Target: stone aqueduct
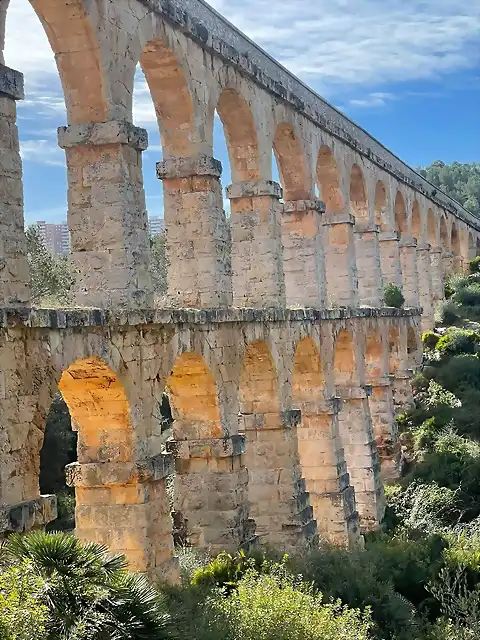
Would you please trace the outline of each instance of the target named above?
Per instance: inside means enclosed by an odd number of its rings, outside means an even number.
[[[383,511],[382,478],[394,472],[398,452],[394,411],[409,401],[410,377],[421,361],[420,330],[432,325],[434,303],[442,298],[444,277],[480,252],[480,221],[434,187],[285,70],[201,0],[30,0],[44,27],[56,59],[64,90],[69,124],[59,129],[59,143],[66,153],[68,176],[68,217],[77,276],[74,309],[44,310],[29,306],[16,104],[24,95],[21,72],[0,67],[0,258],[2,308],[0,312],[0,531],[28,530],[54,518],[55,497],[39,495],[39,454],[51,400],[58,388],[63,393],[79,436],[78,461],[68,472],[76,491],[77,534],[126,553],[133,568],[152,573],[174,571],[172,524],[164,480],[175,469],[174,509],[186,519],[190,543],[215,550],[237,548],[256,538],[290,548],[318,534],[341,544],[356,544],[361,531],[377,527]],[[148,145],[146,132],[132,125],[132,94],[136,64],[141,63],[157,113],[164,151],[157,173],[163,184],[169,270],[168,309],[154,310],[148,267],[148,238],[142,175],[142,153]],[[226,191],[231,210],[229,220],[223,210],[220,163],[213,157],[213,121],[216,110],[224,126],[233,181]],[[175,420],[169,454],[163,447],[157,407],[167,387]],[[383,286],[389,281],[402,287],[408,307],[400,310],[382,307]],[[278,162],[281,186],[272,180],[272,148]],[[2,32],[9,0],[0,0]]]

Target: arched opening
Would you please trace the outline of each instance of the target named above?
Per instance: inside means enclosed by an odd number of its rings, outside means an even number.
[[[355,163],[352,168],[350,180],[350,203],[352,214],[360,221],[366,222],[369,218],[369,211],[366,187],[365,182],[361,168]]]
[[[405,235],[408,230],[407,213],[406,208],[405,201],[402,194],[399,192],[397,192],[395,203],[395,221],[396,229],[401,235]]]
[[[385,186],[382,181],[378,181],[376,185],[375,194],[374,210],[375,212],[375,224],[381,227],[382,232],[383,230],[384,232],[388,224],[386,217],[387,208],[388,204],[387,199],[387,194]]]
[[[170,48],[161,40],[153,40],[146,45],[140,57],[140,64],[146,79],[154,105],[165,157],[187,157],[192,155],[196,134],[193,104],[184,73],[176,56]]]
[[[421,224],[420,208],[419,204],[416,199],[413,204],[412,211],[412,233],[413,237],[417,239],[419,243],[422,235]]]
[[[109,120],[109,107],[106,97],[110,94],[106,82],[106,76],[103,71],[105,67],[101,58],[100,46],[95,28],[90,21],[88,12],[85,11],[83,0],[77,0],[59,5],[54,2],[46,2],[42,0],[29,0],[43,25],[56,61],[64,92],[69,124],[96,122],[104,122]]]
[[[277,374],[273,360],[267,345],[262,341],[257,341],[248,345],[244,356],[239,385],[239,429],[246,437],[245,465],[248,470],[248,496],[250,517],[255,521],[257,534],[271,542],[280,542],[284,534],[282,523],[288,517],[283,508],[285,495],[294,495],[294,489],[290,472],[295,462],[295,452],[292,447],[296,442],[296,432],[292,429],[285,429],[281,422]]]
[[[317,162],[317,179],[320,190],[320,195],[329,213],[335,213],[343,211],[344,207],[344,201],[341,193],[338,170],[336,161],[332,151],[328,146],[324,145],[320,149]]]
[[[166,382],[166,392],[172,412],[175,465],[175,475],[169,479],[169,495],[174,527],[174,538],[177,544],[213,549],[218,552],[242,543],[241,522],[240,518],[237,528],[228,525],[222,512],[226,510],[222,496],[224,492],[228,493],[233,482],[234,474],[240,470],[240,457],[229,454],[227,435],[222,423],[215,377],[202,356],[193,352],[185,352],[176,359],[172,372]],[[238,505],[230,504],[231,512],[244,507],[240,481],[237,490]],[[227,541],[230,533],[232,545]]]
[[[355,384],[356,380],[356,363],[354,345],[352,334],[348,330],[343,330],[338,335],[335,342],[334,357],[334,372],[335,384],[338,386],[350,386]]]
[[[468,259],[469,261],[473,260],[476,256],[476,251],[474,239],[472,232],[468,232]]]
[[[296,135],[292,126],[287,123],[278,124],[273,143],[273,150],[278,167],[278,171],[281,185],[283,189],[283,197],[285,201],[309,199],[311,195],[309,187],[304,155],[300,141]]]
[[[433,248],[437,247],[438,243],[437,236],[437,227],[435,215],[432,209],[429,207],[427,215],[427,221],[428,241]]]
[[[57,143],[57,127],[68,122],[59,68],[65,85],[73,83],[64,63],[75,58],[74,47],[67,40],[72,26],[79,29],[79,46],[83,45],[89,19],[78,16],[65,27],[67,38],[63,45],[64,54],[61,59],[57,56],[57,69],[53,48],[58,48],[57,28],[59,19],[68,22],[72,7],[57,8],[55,22],[52,27],[42,26],[42,12],[50,13],[52,8],[39,3],[19,2],[3,3],[6,12],[5,51],[5,62],[8,66],[25,74],[25,99],[17,102],[17,120],[22,167],[18,153],[17,129],[11,125],[15,123],[14,109],[7,107],[8,97],[2,97],[2,120],[5,129],[0,146],[5,166],[10,166],[5,186],[10,192],[4,206],[4,216],[10,226],[9,239],[2,248],[2,259],[11,264],[19,264],[25,247],[24,226],[28,227],[26,248],[31,274],[31,301],[38,306],[66,306],[69,302],[72,271],[69,265],[70,238],[67,223],[67,183],[65,154]],[[76,121],[87,104],[82,94],[76,98],[78,104],[69,103],[71,122]],[[96,111],[94,97],[97,74],[94,70],[89,95],[92,99],[92,120],[102,112],[103,107]],[[41,268],[43,263],[61,275],[61,282],[54,278],[47,278]],[[18,46],[21,33],[28,33],[29,47]],[[26,279],[26,270],[20,267],[18,275]],[[23,186],[23,212],[21,207],[22,199],[19,195]],[[23,295],[24,291],[16,300],[24,300]],[[8,276],[5,269],[2,279]],[[90,56],[86,50],[85,60]]]
[[[408,327],[407,334],[407,352],[409,363],[409,367],[415,370],[422,364],[423,351],[420,332],[412,327]]]
[[[240,414],[268,414],[273,413],[278,414],[280,410],[277,377],[273,361],[268,348],[264,342],[258,341],[248,345],[243,362],[239,388]]]
[[[402,359],[400,351],[401,348],[400,343],[400,334],[398,328],[392,327],[389,332],[388,341],[388,370],[390,375],[394,375],[401,369],[402,363]]]
[[[187,352],[178,357],[166,384],[167,393],[170,401],[174,422],[173,430],[175,440],[199,440],[211,438],[220,438],[224,435],[221,422],[215,378],[202,357],[195,353]]]
[[[339,488],[338,470],[339,462],[343,456],[339,442],[332,424],[332,416],[325,410],[324,401],[325,380],[320,355],[313,338],[305,338],[297,344],[294,360],[292,384],[292,398],[294,406],[302,411],[301,422],[297,429],[299,462],[310,498],[314,518],[317,522],[317,529],[321,537],[336,542],[344,543],[345,539],[338,539],[333,531],[332,522],[342,522],[345,518],[342,501],[331,500],[332,492]]]
[[[232,178],[234,183],[259,179],[259,153],[256,129],[251,110],[244,98],[236,91],[232,89],[224,89],[217,104],[217,112],[223,124],[229,155]]]
[[[366,381],[374,381],[383,378],[385,374],[384,365],[384,347],[381,340],[381,336],[375,331],[372,330],[367,332],[365,351],[365,377]]]
[[[451,250],[456,258],[461,257],[460,241],[460,237],[457,226],[455,222],[452,223],[451,232],[450,242]]]
[[[446,223],[445,216],[441,215],[440,220],[440,239],[441,247],[443,251],[450,251],[450,240]]]

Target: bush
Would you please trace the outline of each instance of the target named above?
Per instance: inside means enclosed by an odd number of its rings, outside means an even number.
[[[480,273],[480,256],[478,256],[469,262],[469,270],[471,274],[473,274]]]
[[[225,640],[339,640],[368,640],[371,625],[369,612],[349,609],[338,601],[328,604],[324,603],[322,594],[309,585],[287,573],[281,565],[268,574],[260,574],[251,568],[238,583],[236,589],[226,598],[219,594],[209,599],[208,605],[212,612],[212,616],[226,626]]]
[[[433,350],[436,346],[441,336],[437,334],[433,331],[428,331],[422,334],[422,341],[425,348]]]
[[[459,289],[454,296],[455,302],[459,305],[467,306],[472,307],[480,306],[480,284],[476,283],[473,283]]]
[[[35,572],[30,562],[22,562],[15,566],[5,566],[0,569],[0,639],[5,640],[43,640],[46,636],[46,625],[49,619],[49,612],[47,607],[44,603],[46,592],[46,586],[44,582]]]
[[[302,558],[291,558],[290,565],[295,574],[301,573],[305,581],[310,581],[329,599],[340,600],[352,608],[371,608],[374,625],[373,632],[374,637],[383,640],[410,640],[417,637],[418,621],[413,605],[396,592],[390,578],[381,579],[379,575],[378,564],[382,562],[381,554],[374,551],[350,551],[327,545],[323,546]]]
[[[437,325],[442,326],[448,326],[456,324],[461,318],[461,314],[459,306],[454,302],[450,300],[445,300],[447,301],[440,302],[435,311],[435,321]]]
[[[389,307],[400,308],[404,306],[405,299],[399,287],[396,285],[390,283],[385,286],[384,291],[384,301],[386,306]]]
[[[437,369],[435,376],[436,381],[448,390],[455,394],[457,397],[461,397],[461,393],[468,388],[471,388],[480,390],[480,359],[475,355],[459,355],[450,358],[448,362]]]
[[[480,341],[480,335],[473,331],[453,327],[455,328],[449,328],[445,334],[437,341],[436,349],[444,356],[450,356],[464,354],[473,354],[477,352]]]
[[[265,566],[266,571],[268,563],[261,552],[248,556],[242,551],[234,555],[225,552],[220,554],[212,561],[205,566],[197,569],[193,572],[191,584],[195,586],[222,587],[231,587],[237,583],[244,575],[248,570],[254,568],[259,571]]]

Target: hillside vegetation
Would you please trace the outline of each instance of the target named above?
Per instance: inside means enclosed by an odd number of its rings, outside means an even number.
[[[480,217],[480,163],[462,164],[457,162],[447,165],[441,161],[434,161],[430,166],[418,169],[418,172],[448,195],[456,200],[475,215]]]

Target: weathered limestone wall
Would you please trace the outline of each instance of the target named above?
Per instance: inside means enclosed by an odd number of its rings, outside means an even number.
[[[414,369],[416,355],[407,354],[407,331],[419,331],[416,311],[371,310],[299,311],[267,310],[111,312],[12,309],[1,312],[0,351],[2,356],[0,494],[2,531],[26,530],[54,517],[52,498],[40,498],[38,489],[39,457],[47,413],[56,389],[63,393],[79,436],[78,461],[68,472],[77,494],[77,534],[84,538],[98,540],[127,555],[133,567],[151,572],[174,571],[170,518],[164,478],[173,469],[171,457],[163,451],[157,409],[166,388],[174,411],[174,439],[169,445],[176,467],[174,507],[186,519],[189,542],[215,550],[234,549],[249,542],[256,533],[260,540],[289,548],[306,542],[317,532],[336,542],[354,545],[362,528],[376,528],[383,509],[376,442],[392,434],[393,425],[371,407],[361,367],[351,374],[334,360],[346,336],[361,344],[368,329],[379,335],[383,362],[388,363],[400,358]],[[357,387],[344,386],[348,376]],[[356,348],[360,364],[362,347]],[[388,342],[393,333],[399,340]]]

